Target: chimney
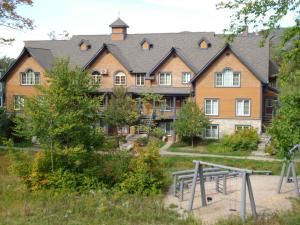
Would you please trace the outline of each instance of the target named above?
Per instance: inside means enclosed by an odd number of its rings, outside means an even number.
[[[249,32],[248,30],[248,26],[245,26],[242,33],[242,36],[247,37]]]
[[[120,41],[125,40],[127,33],[127,28],[129,28],[129,26],[123,21],[119,18],[109,26],[112,28],[111,39],[111,40],[116,41]]]

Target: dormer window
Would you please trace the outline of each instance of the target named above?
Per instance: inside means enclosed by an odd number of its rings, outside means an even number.
[[[26,72],[22,73],[21,74],[21,85],[39,85],[40,83],[40,74],[35,72],[31,69],[27,69]]]
[[[224,72],[217,72],[215,75],[215,86],[218,87],[240,87],[240,73],[236,72],[233,72],[230,68],[226,68],[222,71]]]
[[[87,50],[91,49],[91,45],[89,41],[88,40],[84,40],[84,39],[79,42],[79,47],[81,51],[89,51]]]
[[[145,50],[150,50],[152,47],[153,49],[153,45],[149,39],[145,38],[140,42],[141,47]]]
[[[93,71],[91,75],[91,85],[96,86],[100,85],[101,84],[101,80],[102,76],[99,71]]]
[[[201,39],[198,43],[200,49],[209,49],[207,48],[211,47],[211,43],[209,42],[205,39]]]

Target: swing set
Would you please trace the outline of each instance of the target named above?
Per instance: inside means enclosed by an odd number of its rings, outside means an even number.
[[[206,166],[215,168],[219,168],[220,170],[224,170],[231,171],[231,172],[239,174],[242,178],[241,196],[240,215],[241,219],[245,220],[246,216],[246,195],[247,191],[248,191],[250,203],[251,207],[252,215],[255,219],[257,216],[256,207],[254,199],[253,192],[250,179],[250,175],[254,173],[253,172],[252,170],[243,169],[217,164],[202,161],[194,160],[195,166],[193,178],[192,183],[192,191],[191,196],[189,202],[188,210],[190,211],[193,209],[193,205],[195,196],[196,186],[197,181],[200,181],[201,203],[203,208],[207,206],[207,202],[205,201],[209,201],[209,196],[207,199],[206,196],[205,181],[204,170],[203,166]]]
[[[299,198],[300,197],[299,188],[297,177],[297,174],[295,166],[295,155],[297,151],[300,153],[300,144],[298,144],[293,147],[293,148],[289,150],[288,154],[284,161],[282,165],[280,180],[279,180],[277,192],[280,194],[284,179],[286,183],[294,183],[294,190],[295,196]],[[291,179],[291,175],[292,173],[292,177]],[[288,168],[287,166],[288,164]]]

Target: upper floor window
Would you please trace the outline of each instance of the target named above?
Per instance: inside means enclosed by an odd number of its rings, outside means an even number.
[[[144,86],[145,84],[145,74],[137,74],[136,77],[136,86]]]
[[[115,85],[126,85],[126,76],[123,72],[119,72],[115,74]]]
[[[31,69],[28,69],[25,73],[21,73],[21,85],[39,85],[40,83],[40,74],[35,72]]]
[[[91,85],[95,85],[93,86],[99,85],[101,84],[101,80],[102,74],[101,76],[100,72],[96,71],[93,71],[91,75]]]
[[[182,75],[182,83],[185,84],[189,83],[189,82],[191,78],[191,73],[189,72],[183,72]]]
[[[217,116],[219,113],[219,100],[217,99],[205,99],[205,115],[210,115]]]
[[[215,78],[215,86],[218,87],[240,87],[240,73],[234,72],[230,69],[229,68],[225,68],[223,72],[220,72],[216,73]]]
[[[24,109],[25,101],[25,100],[24,96],[15,95],[14,97],[13,95],[13,104],[14,110],[19,111]]]
[[[250,116],[250,100],[248,99],[238,99],[240,100],[236,100],[236,116]]]
[[[159,85],[166,85],[170,86],[172,82],[172,74],[168,72],[162,72],[164,73],[160,73],[159,76]]]

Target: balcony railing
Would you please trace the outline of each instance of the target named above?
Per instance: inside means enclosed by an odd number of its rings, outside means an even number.
[[[154,117],[159,118],[173,118],[174,116],[174,112],[175,108],[173,107],[156,107],[153,109],[152,107],[142,111],[142,114],[145,115]],[[178,115],[181,109],[181,107],[176,107],[176,115]]]

